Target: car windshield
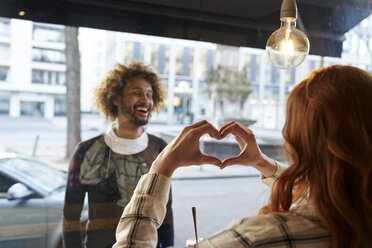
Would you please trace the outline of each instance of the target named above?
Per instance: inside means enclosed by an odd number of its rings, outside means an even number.
[[[14,173],[13,174],[18,177],[22,177],[26,180],[31,182],[37,186],[48,192],[58,189],[65,185],[66,181],[66,175],[65,173],[38,161],[17,157],[10,158],[0,159],[0,168],[5,169],[10,173]]]

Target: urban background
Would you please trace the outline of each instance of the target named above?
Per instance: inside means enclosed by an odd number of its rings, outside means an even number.
[[[66,66],[64,26],[14,19],[0,18],[0,151],[14,151],[40,160],[61,170],[66,170],[68,165],[66,155]],[[79,28],[79,39],[81,74],[81,139],[85,140],[105,131],[109,124],[103,120],[95,110],[92,98],[92,91],[104,76],[105,72],[113,67],[116,62],[127,64],[132,60],[143,61],[159,73],[167,91],[167,100],[163,110],[153,115],[148,131],[169,141],[186,125],[201,119],[213,119],[206,92],[208,71],[217,65],[219,45],[210,43],[85,28]],[[242,47],[235,48],[238,55],[238,70],[245,70],[250,93],[238,110],[240,119],[252,121],[250,127],[256,134],[260,145],[271,152],[270,147],[279,147],[282,143],[281,131],[284,121],[284,107],[286,99],[292,88],[314,69],[334,64],[346,64],[355,66],[372,72],[372,15],[345,35],[342,57],[338,58],[309,55],[303,64],[293,70],[280,70],[270,64],[265,50]],[[237,217],[253,215],[267,199],[269,193],[267,188],[259,183],[258,173],[250,168],[237,166],[221,171],[211,166],[183,168],[176,172],[172,185],[173,189],[176,241],[176,247],[184,246],[186,238],[193,237],[193,227],[191,213],[191,206],[197,206],[199,231],[200,237],[211,235],[212,231],[223,227]],[[239,205],[234,201],[241,195]],[[219,222],[212,221],[218,217]]]

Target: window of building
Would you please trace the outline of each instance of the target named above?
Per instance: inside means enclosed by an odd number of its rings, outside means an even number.
[[[0,18],[0,35],[5,36],[10,36],[10,19],[4,18]]]
[[[158,70],[159,74],[164,75],[168,74],[169,68],[169,47],[168,47],[164,45],[160,45],[159,47],[158,54]]]
[[[193,73],[193,63],[194,49],[193,49],[186,47],[184,48],[183,57],[183,67],[182,72],[183,70],[183,75],[191,77]]]
[[[0,81],[7,81],[9,73],[9,67],[7,66],[0,66]]]
[[[5,43],[0,43],[0,60],[10,60],[10,45]]]
[[[0,98],[0,115],[9,115],[10,106],[10,102],[9,98]]]
[[[251,92],[249,96],[249,99],[258,99],[258,91],[259,87],[258,85],[260,62],[260,56],[259,56],[255,54],[246,54],[244,58],[244,67],[247,73],[247,79],[250,83],[250,88]]]
[[[39,84],[59,85],[65,85],[66,83],[66,79],[65,72],[53,71],[45,70],[33,69],[32,72],[32,83]]]
[[[159,72],[159,47],[161,47],[157,44],[153,44],[152,46],[151,44],[151,65],[154,70],[158,72]]]
[[[296,70],[294,67],[293,69],[285,71],[285,97],[287,97],[295,85],[296,83]]]
[[[176,74],[177,76],[181,76],[185,75],[183,73],[183,47],[182,49],[181,47],[176,49]]]
[[[44,115],[44,107],[45,103],[44,102],[30,101],[21,101],[21,116],[28,116],[43,117]]]
[[[280,73],[279,69],[274,66],[275,65],[268,64],[266,67],[266,72],[268,76],[269,76],[267,81],[265,83],[264,97],[266,100],[273,101],[278,101],[279,99],[279,85]]]
[[[133,60],[138,61],[143,61],[144,59],[144,45],[139,42],[134,42],[133,56]]]
[[[199,65],[197,69],[197,75],[199,76],[200,80],[204,80],[207,74],[207,50],[200,50],[199,57]]]
[[[256,82],[258,81],[259,71],[259,62],[260,57],[254,54],[248,54],[245,56],[245,60],[244,62],[247,73],[247,78],[251,83]]]
[[[65,116],[66,114],[66,96],[64,95],[56,95],[54,98],[54,115],[57,116]]]
[[[125,64],[129,64],[133,59],[134,43],[135,42],[125,42],[124,49],[124,62]]]
[[[126,64],[128,64],[132,61],[143,61],[144,57],[144,44],[143,44],[139,42],[133,42],[127,41],[129,42],[125,42],[124,49],[124,60]]]
[[[60,27],[55,27],[47,25],[48,26],[35,23],[33,27],[33,40],[37,41],[48,42],[55,42],[62,43],[65,41],[64,32],[64,28]]]
[[[61,64],[65,63],[65,55],[64,51],[50,49],[38,48],[34,47],[32,50],[32,57],[33,61],[40,62],[56,63]]]

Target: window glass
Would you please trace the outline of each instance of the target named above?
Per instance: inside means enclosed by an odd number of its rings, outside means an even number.
[[[159,69],[159,50],[160,46],[158,44],[155,44],[151,45],[151,67],[157,72],[161,71]]]
[[[0,198],[7,198],[7,192],[9,188],[17,182],[4,175],[0,174]],[[1,160],[0,162],[1,164]]]
[[[65,85],[66,83],[66,79],[65,72],[53,71],[43,70],[33,69],[32,72],[32,83],[39,84],[59,85]]]
[[[0,35],[6,36],[10,36],[10,19],[5,18],[1,18],[0,16]]]
[[[124,60],[127,65],[130,61],[134,60],[133,59],[134,45],[134,43],[133,42],[125,42],[124,49]]]
[[[296,81],[296,70],[294,67],[293,69],[285,71],[285,97],[287,97],[295,85],[296,84],[295,79]]]
[[[199,76],[200,80],[204,80],[207,74],[207,50],[203,49],[204,50],[200,50],[199,55],[199,66],[197,68],[197,76]]]
[[[45,62],[62,64],[65,63],[65,55],[64,51],[58,50],[48,49],[42,48],[38,48],[34,47],[32,50],[32,57],[33,61],[40,62]]]
[[[64,186],[66,182],[66,178],[65,173],[59,171],[39,162],[32,160],[17,157],[13,157],[15,158],[0,159],[0,167],[7,170],[8,173],[16,173],[17,177],[22,177],[25,181],[29,181],[36,186],[41,188],[45,191],[50,192]]]
[[[43,117],[44,115],[44,107],[45,103],[44,102],[30,101],[21,101],[21,111],[20,111],[22,116],[34,116]]]
[[[36,24],[36,22],[33,27],[33,40],[37,41],[46,42],[56,42],[60,43],[64,42],[65,38],[64,37],[64,28],[56,27],[51,26],[53,25]]]
[[[7,66],[0,66],[0,81],[7,81],[8,79],[9,71],[9,67]]]
[[[9,99],[0,98],[0,115],[9,115],[10,105]]]
[[[54,98],[54,115],[57,116],[65,116],[66,114],[66,96],[64,95],[56,95]]]
[[[0,43],[0,60],[10,60],[10,45],[6,43]]]
[[[184,74],[183,68],[184,70],[183,63],[183,48],[177,48],[176,51],[176,75],[179,76],[183,76]]]
[[[269,79],[265,85],[265,92],[264,96],[265,100],[272,101],[278,101],[279,99],[279,81],[280,73],[279,69],[272,65],[268,65],[266,68],[267,72],[267,75],[269,75],[268,79]]]
[[[169,47],[168,47],[165,45],[160,45],[158,51],[158,71],[162,77],[167,77],[168,72],[169,68]],[[154,56],[156,56],[155,54]]]

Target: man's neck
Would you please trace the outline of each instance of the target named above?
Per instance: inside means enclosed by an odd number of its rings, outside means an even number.
[[[135,139],[141,136],[144,132],[144,127],[142,126],[137,126],[127,122],[119,121],[117,126],[114,130],[115,133],[118,137],[123,138],[131,139]]]

